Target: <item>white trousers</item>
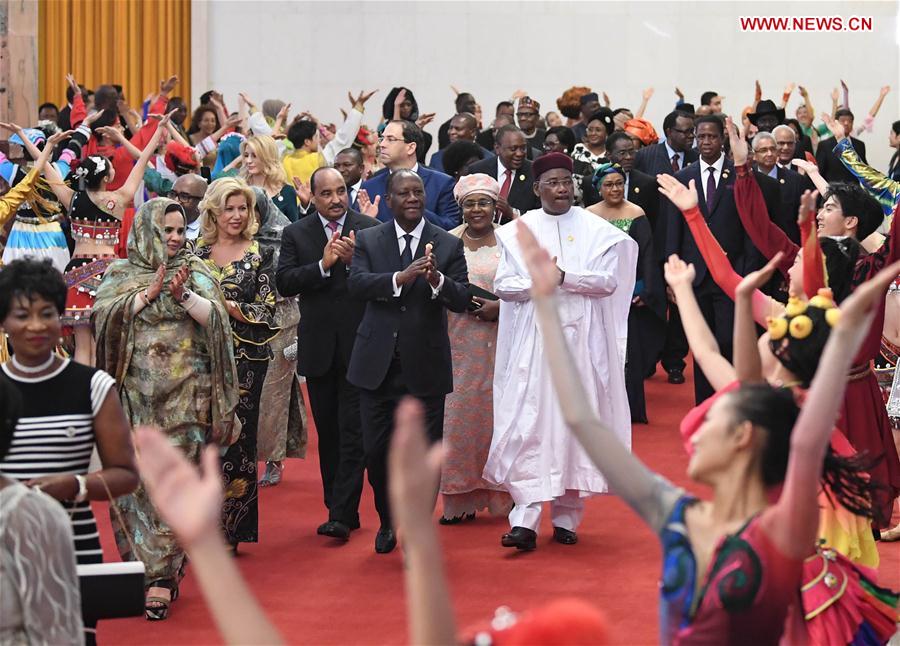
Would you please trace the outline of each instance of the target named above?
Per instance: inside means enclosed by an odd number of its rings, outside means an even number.
[[[550,501],[552,522],[553,526],[571,531],[575,531],[583,519],[584,500],[577,491],[568,490],[565,494]],[[523,527],[537,532],[540,524],[543,502],[535,502],[524,504],[515,504],[509,515],[510,527]]]

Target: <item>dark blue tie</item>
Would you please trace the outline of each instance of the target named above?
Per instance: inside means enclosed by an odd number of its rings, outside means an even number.
[[[411,246],[413,238],[412,234],[406,234],[402,237],[406,240],[406,246],[401,255],[401,269],[406,269],[412,262],[412,251]]]

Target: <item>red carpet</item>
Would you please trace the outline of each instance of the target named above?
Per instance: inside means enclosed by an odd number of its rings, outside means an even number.
[[[326,520],[314,443],[313,431],[308,460],[289,460],[282,485],[261,491],[260,544],[242,546],[238,564],[269,615],[290,644],[398,644],[407,641],[400,550],[386,556],[374,554],[373,545],[378,523],[367,484],[361,511],[363,529],[353,533],[351,541],[343,546],[315,534],[318,524]],[[576,547],[552,543],[548,513],[537,551],[519,555],[501,547],[498,539],[508,526],[505,519],[480,518],[469,524],[439,528],[460,630],[485,624],[503,604],[518,612],[562,595],[579,596],[606,611],[614,643],[636,645],[657,643],[657,582],[660,564],[658,541],[620,501],[608,495],[589,500]],[[684,486],[686,459],[677,431],[678,422],[692,403],[693,389],[690,377],[685,385],[672,386],[659,374],[646,384],[651,425],[634,427],[634,451],[652,468]],[[179,597],[166,621],[152,623],[140,618],[100,622],[100,644],[207,644],[220,642],[189,569]],[[881,544],[881,583],[895,589],[900,587],[900,543]],[[98,504],[97,513],[107,560],[117,559],[105,508]]]

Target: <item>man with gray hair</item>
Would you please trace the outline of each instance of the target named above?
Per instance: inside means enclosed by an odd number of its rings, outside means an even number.
[[[186,218],[186,226],[185,235],[188,240],[194,240],[198,238],[200,231],[200,221],[199,204],[205,195],[208,185],[206,180],[197,173],[188,173],[177,178],[168,194],[169,198],[174,200],[180,204],[184,210]]]
[[[770,214],[771,218],[795,243],[799,244],[799,230],[796,222],[803,188],[803,182],[801,177],[797,172],[779,165],[779,150],[774,132],[760,132],[752,139],[752,147],[755,169],[762,174],[770,176],[778,181],[781,205],[780,214]],[[777,128],[785,128],[793,135],[793,130],[786,126],[777,126]]]

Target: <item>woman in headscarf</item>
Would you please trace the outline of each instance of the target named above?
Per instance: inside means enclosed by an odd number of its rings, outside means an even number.
[[[127,245],[127,259],[114,262],[107,271],[97,293],[93,316],[98,341],[97,364],[114,376],[124,410],[132,427],[147,424],[161,427],[171,442],[196,464],[203,446],[212,442],[226,448],[236,440],[240,429],[235,423],[238,392],[229,318],[221,291],[204,262],[184,249],[185,216],[182,207],[172,200],[159,198],[146,202],[136,214]],[[135,492],[117,499],[123,525],[111,512],[119,552],[124,560],[140,560],[145,564],[147,593],[146,619],[165,619],[183,573],[186,558],[169,527],[158,517],[142,484]],[[126,533],[133,539],[135,553],[131,552]]]
[[[513,504],[509,494],[483,480],[482,474],[491,444],[493,425],[493,380],[499,301],[473,295],[469,310],[461,314],[448,313],[448,332],[450,337],[455,390],[447,396],[445,407],[441,490],[443,507],[442,524],[454,524],[474,518],[477,511],[487,508],[492,514],[507,515]],[[488,291],[492,289],[500,254],[494,232],[493,216],[500,191],[499,183],[489,175],[478,173],[461,177],[454,188],[454,196],[460,206],[464,223],[449,232],[462,239],[471,284]]]
[[[236,176],[238,172],[237,166],[240,164],[241,154],[241,146],[245,139],[244,135],[237,133],[231,133],[223,137],[219,142],[215,164],[211,173],[211,179],[214,180],[224,177]]]
[[[257,442],[258,460],[266,461],[266,471],[258,484],[262,487],[277,485],[281,480],[284,467],[283,460],[288,457],[305,457],[307,436],[305,405],[296,375],[297,363],[297,328],[299,321],[299,311],[296,298],[283,298],[276,293],[275,323],[282,330],[268,343],[274,355],[269,364],[261,395]],[[261,188],[253,187],[256,198],[256,210],[259,228],[254,238],[261,246],[273,249],[273,263],[277,268],[283,228],[291,223]]]
[[[661,273],[655,257],[651,226],[642,209],[626,199],[625,173],[619,164],[604,163],[599,166],[593,176],[593,183],[601,197],[601,201],[589,207],[588,211],[603,218],[629,235],[638,243],[639,250],[633,299],[629,314],[625,377],[632,422],[648,423],[643,384],[645,377],[653,372],[665,335],[665,292]]]

